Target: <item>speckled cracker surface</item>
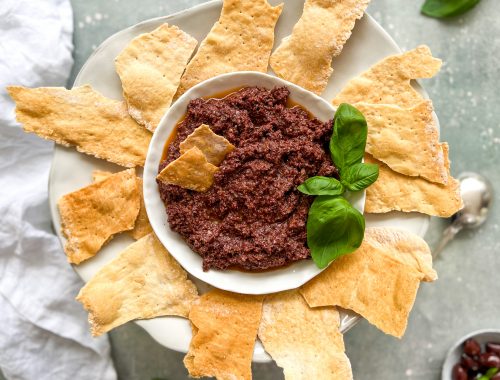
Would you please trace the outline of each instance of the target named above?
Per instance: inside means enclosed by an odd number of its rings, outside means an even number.
[[[87,85],[69,90],[56,87],[45,87],[32,89],[13,86],[8,88],[9,93],[16,103],[16,114],[18,122],[22,124],[25,131],[34,133],[43,138],[48,139],[65,146],[75,146],[78,151],[127,167],[143,166],[152,134],[139,125],[129,116],[125,102],[113,100],[105,97]]]
[[[306,0],[302,16],[294,27],[291,35],[283,39],[281,43],[271,56],[270,61],[271,67],[277,76],[294,83],[319,95],[323,92],[333,71],[331,65],[333,58],[340,54],[344,45],[349,38],[354,27],[356,20],[361,18],[370,0]]]
[[[186,153],[190,148],[196,147],[200,149],[206,157],[208,162],[216,166],[217,166],[224,160],[225,156],[235,148],[227,139],[214,133],[208,125],[202,124],[191,133],[179,146],[181,153]]]
[[[231,293],[220,290],[213,290],[201,296],[193,306],[188,316],[192,323],[193,335],[189,350],[184,359],[184,363],[191,377],[214,377],[219,380],[246,380],[252,378],[251,367],[254,346],[261,317],[262,307],[262,296],[253,296]]]
[[[370,69],[359,76],[351,80],[333,100],[333,104],[363,102],[370,103],[391,104],[403,107],[411,107],[421,102],[423,98],[410,84],[411,79],[426,78],[430,78],[437,74],[441,67],[442,63],[440,59],[433,58],[430,50],[427,46],[423,45],[404,53],[388,57],[374,65]]]
[[[214,174],[218,169],[217,167],[209,163],[201,150],[197,147],[193,147],[184,153],[177,159],[168,164],[157,176],[157,180],[163,183],[177,185],[192,190],[200,192],[206,191],[212,186]]]
[[[441,217],[450,217],[463,207],[463,202],[460,193],[460,189],[459,182],[449,174],[448,148],[447,144],[441,144],[447,164],[448,176],[448,180],[446,185],[431,182],[419,177],[411,177],[403,175],[392,170],[385,164],[368,155],[365,157],[366,163],[375,163],[379,165],[379,176],[377,181],[366,189],[366,195],[365,212],[370,213],[385,213],[391,211],[418,212],[429,215]]]
[[[424,280],[429,281],[434,277],[432,270],[428,265],[430,258],[430,250],[422,248],[426,243],[416,235],[403,231],[385,228],[368,228],[365,233],[365,238],[360,248],[356,251],[340,258],[334,262],[323,272],[304,286],[301,291],[310,307],[329,306],[337,306],[357,312],[385,333],[401,338],[405,331],[409,314],[413,306],[420,282]]]
[[[336,380],[349,380],[353,379],[350,362],[345,353],[343,337],[339,330],[340,322],[339,312],[333,307],[310,308],[297,289],[265,296],[261,322],[258,335],[263,344],[265,349],[284,371],[285,380],[306,380],[313,379]]]
[[[143,181],[141,177],[137,177],[137,187],[140,197],[140,207],[139,212],[136,219],[134,227],[131,231],[128,231],[133,238],[137,240],[150,233],[153,232],[152,228],[149,221],[145,206],[143,194]],[[105,179],[114,173],[105,171],[95,170],[92,173],[92,178],[93,182],[96,182]]]
[[[67,239],[64,249],[70,263],[77,264],[94,256],[106,242],[110,240],[114,234],[133,229],[140,206],[140,198],[134,169],[129,169],[112,175],[107,178],[76,191],[65,195],[59,199],[58,204],[61,220],[62,233]]]
[[[115,61],[116,70],[122,82],[123,94],[128,106],[129,114],[139,123],[151,131],[154,131],[161,118],[170,105],[180,83],[180,78],[198,42],[192,37],[175,26],[163,24],[151,32],[143,34],[133,39],[117,57]]]
[[[284,5],[273,7],[265,0],[224,0],[220,17],[207,36],[200,45],[195,55],[189,63],[181,79],[181,83],[176,95],[178,97],[191,87],[205,80],[221,74],[239,71],[252,71],[267,72],[269,58],[274,42],[274,28]]]
[[[381,104],[356,103],[355,107],[362,112],[367,121],[368,127],[368,135],[366,149],[373,157],[385,163],[394,171],[410,176],[419,176],[437,183],[446,184],[448,180],[448,174],[444,154],[439,141],[438,130],[432,114],[433,110],[431,101],[424,101],[411,108],[402,108],[397,106]]]
[[[115,259],[103,267],[99,271],[79,292],[77,299],[89,313],[89,319],[92,335],[98,336],[133,319],[146,319],[168,315],[187,317],[192,304],[198,297],[195,285],[187,278],[187,274],[165,249],[153,234],[149,234],[139,240],[128,247]]]

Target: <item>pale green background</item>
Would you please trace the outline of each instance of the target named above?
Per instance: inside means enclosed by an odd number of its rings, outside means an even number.
[[[393,37],[402,48],[409,49],[423,43],[430,46],[435,56],[442,58],[446,63],[437,78],[422,82],[433,101],[442,126],[442,139],[451,144],[452,171],[455,175],[466,170],[479,171],[491,179],[496,188],[500,188],[498,164],[500,156],[500,93],[498,89],[500,78],[500,5],[498,0],[483,0],[478,7],[464,16],[445,21],[440,21],[424,17],[418,11],[423,0],[373,0],[368,11]],[[363,321],[346,334],[345,342],[356,380],[380,379],[389,380],[411,379],[432,380],[440,378],[441,364],[450,345],[462,335],[476,329],[489,328],[500,328],[500,261],[495,258],[500,251],[499,233],[500,217],[495,203],[490,220],[480,231],[462,233],[447,249],[435,265],[440,277],[437,283],[422,285],[405,336],[401,341],[385,335]],[[126,27],[148,18],[169,14],[203,2],[203,0],[73,0],[75,24],[75,64],[69,86],[82,65],[95,48],[110,35]],[[121,380],[162,378],[172,380],[188,379],[182,362],[183,354],[171,351],[157,344],[139,326],[129,323],[113,331],[110,335],[116,368]],[[254,379],[282,379],[282,372],[275,364],[261,365],[254,365]],[[434,219],[426,239],[434,245],[445,222]]]

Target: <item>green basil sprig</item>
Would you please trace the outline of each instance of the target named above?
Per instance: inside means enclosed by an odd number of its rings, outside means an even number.
[[[455,16],[462,14],[466,12],[476,6],[481,0],[426,0],[422,7],[421,12],[426,15],[431,17],[438,18],[443,18]]]
[[[307,241],[313,260],[319,268],[324,268],[331,262],[343,255],[353,252],[361,245],[364,236],[365,222],[363,215],[348,202],[343,196],[346,190],[355,191],[360,191],[374,183],[378,177],[379,169],[377,165],[362,163],[366,145],[367,135],[367,123],[361,112],[349,104],[341,104],[335,114],[333,132],[329,146],[332,159],[339,171],[340,179],[319,176],[311,177],[297,188],[304,194],[317,196],[314,200],[309,210],[307,222]]]

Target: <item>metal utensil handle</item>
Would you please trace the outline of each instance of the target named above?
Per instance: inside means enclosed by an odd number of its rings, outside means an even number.
[[[455,236],[462,228],[462,226],[458,224],[451,224],[450,226],[446,228],[441,239],[441,240],[436,248],[434,249],[432,253],[433,259],[436,259],[440,254],[445,247]]]

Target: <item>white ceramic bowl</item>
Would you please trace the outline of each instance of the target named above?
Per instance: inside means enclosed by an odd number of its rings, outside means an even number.
[[[164,205],[161,199],[156,179],[160,162],[165,144],[176,124],[186,112],[189,101],[193,99],[212,95],[245,86],[258,86],[271,89],[280,86],[287,86],[290,91],[290,98],[295,102],[303,106],[322,122],[332,119],[336,109],[325,100],[306,90],[289,82],[270,75],[256,72],[236,72],[215,77],[205,81],[193,87],[179,98],[163,117],[153,136],[149,149],[144,170],[144,199],[150,222],[158,238],[179,263],[191,274],[201,280],[215,287],[234,292],[248,294],[266,294],[296,288],[302,285],[321,272],[316,266],[312,260],[303,260],[283,268],[270,271],[254,273],[231,270],[222,271],[216,270],[203,271],[201,257],[190,249],[180,235],[170,229]],[[357,209],[363,212],[365,197],[364,191],[350,196],[350,200]]]
[[[481,345],[483,350],[485,343],[490,342],[500,342],[500,329],[484,329],[482,330],[475,331],[464,336],[457,341],[448,352],[445,360],[443,364],[441,378],[443,380],[452,380],[452,372],[454,365],[460,361],[460,358],[463,351],[463,344],[467,339],[474,338]]]

